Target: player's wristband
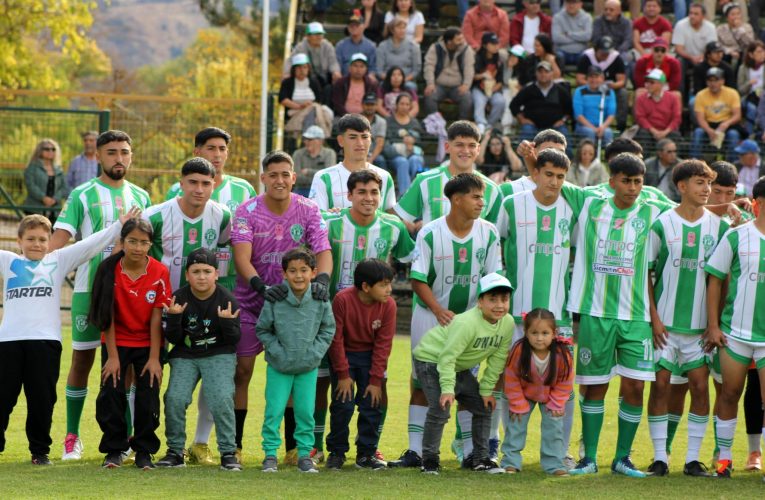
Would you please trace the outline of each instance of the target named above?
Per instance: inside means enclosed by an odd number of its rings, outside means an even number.
[[[257,275],[251,278],[249,282],[252,289],[256,292],[261,295],[265,292],[266,288],[265,282]]]

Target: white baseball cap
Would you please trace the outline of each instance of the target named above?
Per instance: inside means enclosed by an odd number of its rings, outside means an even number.
[[[512,292],[513,287],[507,278],[498,273],[494,272],[486,275],[479,280],[478,294],[479,296],[495,288],[505,288]]]

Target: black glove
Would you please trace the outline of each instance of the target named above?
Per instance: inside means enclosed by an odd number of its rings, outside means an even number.
[[[329,274],[325,273],[320,273],[311,284],[311,290],[312,296],[315,300],[324,301],[329,301],[329,284],[330,278]]]
[[[260,277],[256,275],[250,279],[250,285],[253,290],[258,294],[263,295],[267,288],[265,283]]]
[[[264,295],[265,300],[272,303],[281,301],[287,298],[288,294],[288,286],[283,283],[269,287],[265,292]]]

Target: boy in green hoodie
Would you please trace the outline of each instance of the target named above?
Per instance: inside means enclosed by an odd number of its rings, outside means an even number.
[[[256,326],[257,337],[264,346],[267,365],[265,396],[266,402],[262,434],[265,457],[262,468],[263,472],[277,472],[276,453],[281,444],[279,431],[288,400],[292,396],[296,426],[294,434],[298,450],[298,469],[302,472],[314,473],[318,472],[310,456],[314,443],[314,411],[318,368],[331,343],[335,333],[335,322],[330,302],[315,300],[310,292],[311,282],[317,275],[316,259],[313,253],[304,248],[298,248],[285,253],[282,259],[282,267],[285,279],[289,287],[287,299],[276,302],[266,301]]]

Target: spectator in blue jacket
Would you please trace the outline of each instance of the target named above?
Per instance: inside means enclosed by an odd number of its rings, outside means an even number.
[[[616,110],[616,100],[613,90],[606,85],[603,71],[599,66],[591,65],[587,73],[587,84],[577,88],[573,95],[573,110],[575,122],[575,134],[595,141],[602,140],[602,146],[608,145],[613,139],[613,131],[609,128],[615,118]]]
[[[375,44],[364,36],[363,18],[359,9],[355,9],[349,19],[347,28],[349,35],[338,42],[335,49],[338,62],[341,68],[341,72],[343,76],[348,76],[351,58],[354,54],[361,53],[366,56],[368,67],[373,68],[377,68],[376,59],[376,53],[377,49]],[[374,72],[370,71],[368,76],[375,81]]]

